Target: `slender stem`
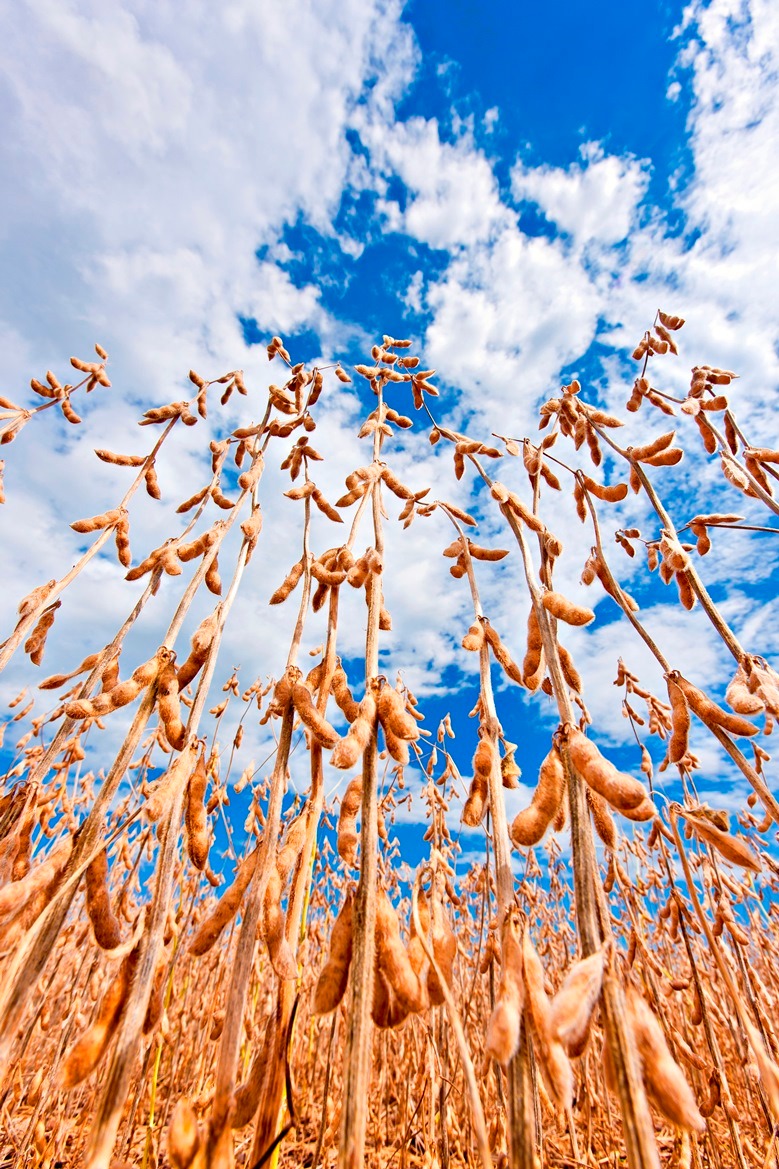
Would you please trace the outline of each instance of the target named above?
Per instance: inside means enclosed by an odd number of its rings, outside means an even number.
[[[371,1015],[374,978],[374,948],[378,870],[378,754],[377,731],[374,727],[363,755],[362,778],[360,877],[354,905],[353,954],[349,978],[350,1011],[348,1016],[344,1060],[344,1094],[338,1158],[338,1169],[362,1169],[367,1128],[373,1023]],[[379,671],[379,627],[382,603],[381,575],[371,574],[367,583],[369,587],[365,661],[365,686],[367,695]],[[381,479],[375,478],[371,488],[371,496],[375,550],[381,560],[384,550],[381,498]],[[373,462],[378,463],[381,450],[381,434],[378,427],[374,433]],[[379,411],[382,404],[381,389],[379,395]]]

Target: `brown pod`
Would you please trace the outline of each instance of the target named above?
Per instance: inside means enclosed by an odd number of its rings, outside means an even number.
[[[484,626],[481,621],[476,621],[470,626],[468,631],[462,641],[462,647],[467,650],[474,652],[480,650],[485,640],[485,631]]]
[[[383,728],[390,731],[396,738],[409,741],[416,741],[420,736],[416,721],[408,712],[402,697],[399,692],[387,683],[380,690],[377,700],[377,713]]]
[[[476,827],[482,822],[488,806],[489,782],[493,764],[497,762],[497,753],[495,747],[490,738],[485,736],[480,738],[474,755],[473,764],[474,774],[462,815],[463,822],[470,827]]]
[[[528,1014],[530,1018],[539,1066],[551,1098],[556,1107],[564,1112],[571,1107],[573,1096],[573,1072],[564,1046],[552,1032],[551,1023],[551,1006],[545,989],[543,965],[526,929],[523,941],[523,966]]]
[[[705,1122],[698,1109],[694,1095],[683,1073],[671,1055],[661,1025],[639,992],[629,985],[626,991],[626,1007],[627,1017],[640,1060],[643,1078],[649,1096],[660,1112],[670,1121],[681,1129],[699,1133],[705,1130]]]
[[[121,649],[116,649],[107,659],[101,667],[100,672],[101,692],[108,692],[115,688],[119,683],[119,661],[121,653]]]
[[[60,674],[51,676],[43,680],[38,686],[39,689],[45,690],[58,688],[67,681],[87,671],[92,670],[98,661],[99,654],[91,654],[86,657],[76,669],[68,674]]]
[[[376,701],[371,694],[366,694],[359,706],[358,713],[346,736],[339,739],[333,751],[330,762],[332,766],[342,770],[346,770],[354,767],[362,755],[369,742],[375,726],[376,716]]]
[[[200,1149],[202,1143],[196,1113],[188,1100],[182,1098],[175,1105],[168,1128],[167,1141],[168,1157],[174,1169],[189,1169]]]
[[[104,847],[86,869],[86,906],[96,942],[102,949],[111,950],[120,945],[122,939],[121,928],[111,906],[108,884],[108,865],[107,852]]]
[[[243,534],[249,545],[250,552],[253,550],[262,529],[263,515],[261,508],[258,504],[253,509],[249,517],[241,523],[240,527]]]
[[[160,721],[164,729],[165,735],[170,746],[176,750],[181,750],[186,739],[186,731],[181,719],[181,711],[179,697],[179,686],[176,669],[172,659],[168,659],[160,671],[157,684],[157,705]]]
[[[559,593],[552,591],[543,594],[542,601],[544,608],[556,618],[574,626],[584,626],[590,624],[595,618],[594,612],[590,609],[577,605]]]
[[[118,1025],[139,955],[137,946],[124,960],[100,1002],[94,1021],[71,1048],[63,1062],[60,1073],[60,1086],[65,1090],[71,1089],[84,1080],[97,1066],[105,1054]]]
[[[190,653],[178,668],[177,673],[178,686],[179,692],[183,691],[191,682],[201,669],[205,662],[219,626],[219,607],[215,611],[203,620],[192,635]]]
[[[465,824],[471,827],[477,827],[482,822],[488,806],[488,791],[489,787],[487,778],[479,774],[475,774],[471,783],[468,796],[462,812],[462,819]]]
[[[402,1006],[392,993],[387,981],[380,968],[376,957],[374,965],[374,982],[371,1012],[371,1016],[374,1023],[380,1030],[400,1026],[408,1016],[409,1012]]]
[[[57,609],[61,606],[62,600],[58,600],[44,611],[24,645],[24,652],[28,654],[32,663],[37,666],[41,665],[47,635],[53,624]]]
[[[163,818],[170,807],[180,786],[187,782],[195,765],[195,753],[198,748],[197,740],[193,737],[169,767],[153,784],[149,790],[144,808],[144,814],[149,821],[156,822]]]
[[[566,682],[571,689],[580,694],[582,691],[582,682],[581,677],[574,663],[572,656],[562,644],[558,643],[558,650],[562,672]]]
[[[214,556],[214,558],[211,562],[206,571],[204,579],[207,588],[216,596],[221,596],[222,588],[221,580],[218,569],[218,556]]]
[[[523,675],[519,667],[511,657],[506,647],[501,640],[496,630],[490,625],[486,623],[484,630],[486,638],[492,650],[496,660],[509,678],[519,684],[523,684]]]
[[[527,629],[528,645],[522,668],[523,679],[526,687],[531,690],[536,690],[542,681],[538,674],[543,674],[543,643],[535,609],[532,604],[528,616]]]
[[[210,493],[210,485],[207,485],[195,493],[190,497],[179,505],[176,510],[177,514],[184,514],[202,502]]]
[[[131,680],[140,687],[144,688],[154,682],[158,675],[161,668],[170,658],[171,651],[162,645],[157,651],[154,656],[136,668],[131,675]]]
[[[78,533],[83,534],[89,533],[110,527],[118,520],[120,514],[118,509],[114,509],[86,519],[75,521],[70,525],[72,529]]]
[[[661,435],[649,443],[634,447],[628,448],[628,452],[632,459],[636,461],[644,461],[655,456],[670,447],[675,436],[675,430]]]
[[[346,890],[343,904],[333,925],[330,941],[328,959],[321,971],[315,988],[313,1010],[314,1014],[325,1014],[335,1009],[343,998],[347,988],[349,968],[352,955],[352,928],[354,897],[354,887],[350,884]]]
[[[279,588],[274,592],[269,601],[272,605],[279,604],[286,600],[295,588],[303,575],[304,569],[304,562],[303,559],[294,564]]]
[[[635,807],[631,808],[624,807],[620,809],[621,814],[626,818],[634,822],[647,822],[656,818],[657,814],[655,805],[648,794],[643,801]]]
[[[281,715],[292,704],[292,695],[294,686],[300,678],[301,672],[297,667],[289,666],[285,672],[276,684],[273,691],[273,705],[276,709],[277,713]]]
[[[68,836],[57,844],[43,861],[29,868],[29,837],[26,830],[20,837],[12,872],[12,880],[0,890],[0,922],[7,921],[21,912],[26,905],[39,897],[43,898],[42,909],[49,901],[72,850],[72,838]],[[33,825],[32,819],[28,828],[31,833]]]
[[[145,470],[144,475],[146,490],[150,497],[156,500],[161,499],[161,493],[157,476],[156,471],[153,465],[149,464]]]
[[[15,843],[11,844],[12,854],[11,881],[17,883],[27,876],[30,871],[32,844],[32,832],[37,823],[37,816],[35,807],[31,807],[25,815],[15,833]],[[2,892],[0,892],[0,901],[2,898]],[[13,842],[14,837],[10,837]]]
[[[739,664],[735,674],[728,686],[725,696],[726,701],[733,711],[741,715],[759,714],[765,708],[762,699],[757,695],[750,692],[747,674],[743,664]]]
[[[703,1117],[707,1119],[713,1115],[715,1110],[721,1103],[721,1089],[720,1074],[716,1068],[709,1073],[708,1088],[708,1094],[706,1098],[700,1105],[700,1112]]]
[[[281,906],[281,897],[283,889],[283,883],[276,864],[271,868],[264,898],[261,927],[263,935],[274,970],[280,979],[291,980],[298,977],[298,967],[290,944],[285,933],[285,916]]]
[[[257,847],[238,866],[233,883],[219,899],[211,913],[201,922],[190,943],[189,949],[192,954],[200,956],[208,952],[215,943],[225,927],[237,913],[247,889],[252,879],[257,863]]]
[[[497,759],[497,755],[495,746],[491,739],[486,735],[481,735],[474,755],[473,762],[474,773],[489,779],[492,773],[493,768]]]
[[[676,572],[675,577],[679,594],[680,602],[685,610],[690,611],[694,608],[697,599],[687,572]]]
[[[565,739],[573,768],[590,787],[619,811],[638,807],[648,795],[642,784],[626,773],[618,771],[616,767],[600,753],[596,745],[577,728],[570,726],[566,728]]]
[[[687,753],[689,744],[690,714],[684,694],[674,680],[669,676],[667,680],[668,693],[671,704],[672,732],[668,746],[668,759],[671,764],[678,764]]]
[[[433,897],[432,947],[435,960],[448,987],[452,985],[454,961],[457,953],[457,940],[448,917],[443,908],[438,897]],[[416,934],[416,929],[412,916],[411,927],[411,940],[409,944],[409,958],[417,974],[421,976],[422,971],[428,964]],[[431,967],[427,974],[427,995],[430,1007],[441,1006],[445,1001],[444,991],[435,971]],[[422,892],[418,900],[418,908],[421,927],[426,937],[430,934],[430,898]],[[416,959],[412,956],[412,947],[416,943],[419,947]]]
[[[506,995],[499,995],[489,1020],[484,1053],[506,1068],[519,1048],[521,1023],[521,1013],[513,999]]]
[[[604,950],[600,949],[589,956],[577,962],[571,967],[551,1003],[549,1019],[551,1035],[562,1044],[570,1058],[576,1058],[582,1055],[589,1039],[592,1017],[601,993],[604,965]]]
[[[327,500],[319,489],[315,488],[312,493],[312,498],[321,512],[334,522],[343,523],[343,518]]]
[[[205,553],[214,541],[216,537],[216,530],[212,528],[197,537],[188,543],[179,545],[176,549],[176,554],[179,560],[186,563],[192,561]]]
[[[96,449],[95,452],[98,458],[107,463],[116,465],[138,467],[143,465],[146,460],[146,456],[120,455],[105,449]]]
[[[757,726],[740,716],[722,709],[700,690],[687,680],[677,671],[672,671],[666,676],[680,687],[691,710],[707,725],[715,724],[734,736],[751,736],[757,734],[759,730]]]
[[[392,993],[406,1013],[424,1010],[427,1004],[424,989],[410,962],[409,957],[400,935],[400,928],[397,914],[385,892],[379,890],[376,909],[376,956],[377,964]]]
[[[407,739],[398,738],[388,727],[384,727],[384,737],[387,750],[392,759],[404,766],[408,765],[410,758],[410,753]]]
[[[523,974],[522,927],[519,912],[516,907],[511,907],[505,915],[501,933],[501,976],[495,1005],[488,1024],[485,1052],[505,1068],[519,1049],[521,1017],[525,999]]]
[[[619,483],[610,486],[606,486],[598,483],[585,474],[582,477],[586,490],[603,501],[614,502],[618,502],[624,500],[628,493],[628,489],[627,484]]]
[[[500,764],[503,787],[510,790],[515,789],[519,786],[518,781],[522,774],[522,771],[516,763],[513,746],[502,758]]]
[[[646,458],[642,460],[646,465],[655,467],[662,466],[670,466],[677,465],[682,459],[684,455],[683,449],[673,447],[665,450],[661,451],[654,455]]]
[[[208,778],[205,756],[205,747],[199,753],[195,768],[187,784],[185,822],[187,849],[189,857],[194,867],[200,871],[205,870],[208,862],[209,847],[208,822],[204,799]]]
[[[591,810],[593,821],[597,834],[606,847],[612,850],[616,847],[616,827],[607,802],[591,788],[585,787],[586,798]]]
[[[563,764],[557,748],[553,746],[541,764],[537,786],[530,805],[516,816],[511,825],[510,834],[512,842],[519,847],[531,847],[539,843],[556,814],[562,801],[565,785],[565,774]]]
[[[749,845],[740,837],[734,836],[718,827],[707,818],[683,809],[680,813],[691,826],[699,838],[712,845],[722,857],[732,863],[755,872],[761,872],[762,866],[759,857]]]
[[[154,975],[152,986],[142,1028],[143,1035],[149,1035],[156,1029],[162,1018],[164,1009],[165,986],[169,971],[167,958],[163,954],[158,962]]]
[[[292,697],[295,708],[302,721],[313,737],[315,741],[325,748],[332,749],[339,741],[339,735],[319,711],[313,701],[312,694],[304,683],[298,683],[293,686]]]
[[[286,882],[296,863],[305,843],[308,825],[308,811],[305,807],[287,827],[283,844],[276,854],[276,866],[283,883]]]
[[[348,785],[341,802],[339,814],[337,836],[337,847],[339,855],[344,862],[352,868],[357,868],[357,855],[358,835],[356,829],[356,823],[361,810],[362,794],[362,776],[356,776]]]

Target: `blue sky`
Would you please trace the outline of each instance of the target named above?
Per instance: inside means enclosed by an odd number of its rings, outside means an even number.
[[[0,394],[27,402],[29,379],[100,342],[111,352],[113,389],[93,398],[77,434],[50,414],[5,451],[7,505],[0,510],[0,537],[9,569],[0,603],[1,629],[11,626],[15,599],[71,563],[78,549],[67,523],[111,505],[123,481],[104,466],[95,472],[94,446],[124,449],[144,408],[182,396],[189,367],[214,375],[240,365],[253,387],[269,381],[264,345],[281,332],[295,360],[359,362],[383,332],[411,336],[425,366],[437,368],[442,416],[477,433],[533,434],[538,404],[568,378],[579,375],[590,399],[622,412],[633,372],[626,356],[659,307],[686,316],[682,357],[661,367],[665,389],[682,390],[696,362],[737,369],[753,442],[775,443],[777,195],[777,75],[779,18],[768,0],[532,5],[336,0],[234,3],[194,14],[137,0],[0,0],[4,29],[0,83],[2,218],[0,225]],[[433,726],[446,708],[465,713],[475,700],[475,676],[456,648],[468,624],[466,589],[454,587],[436,550],[452,538],[437,521],[392,536],[387,592],[396,627],[385,649],[389,668],[404,670]],[[247,674],[279,672],[289,620],[270,618],[264,602],[294,558],[299,533],[276,466],[269,469],[263,552],[225,645],[225,670],[239,660]],[[739,536],[705,566],[712,592],[754,652],[774,653],[778,636],[765,618],[777,575],[772,540]],[[593,591],[598,620],[592,632],[572,637],[571,649],[587,663],[587,693],[597,735],[617,752],[626,732],[611,684],[620,652],[654,685],[659,677],[641,649],[626,641],[609,599]],[[104,641],[133,602],[115,564],[100,560],[65,600],[45,669],[67,668],[98,622]],[[729,664],[699,614],[682,614],[668,593],[624,558],[616,563],[669,647],[684,648],[690,674],[723,689]],[[204,435],[184,435],[159,469],[166,508],[143,501],[132,519],[136,558],[170,534],[171,505],[201,485]],[[320,480],[329,499],[341,494],[344,475],[366,456],[354,437],[368,398],[355,387],[323,398],[319,438],[328,455]],[[417,429],[390,458],[408,482],[481,509],[481,501]],[[524,777],[531,786],[554,719],[544,703],[501,690],[498,701],[509,738],[522,739]],[[526,606],[514,557],[483,581],[488,610],[517,657],[522,655]],[[697,495],[740,510],[743,501],[717,489],[716,469],[697,452],[674,479],[673,498],[683,520]],[[589,541],[562,512],[560,586],[582,597],[578,578]],[[6,700],[33,678],[21,659],[0,680]],[[163,608],[138,631],[137,654],[156,644]],[[701,739],[706,781],[716,789],[721,760]],[[358,659],[361,620],[358,609],[343,652]],[[466,771],[476,730],[466,721],[459,762]],[[493,518],[483,513],[484,541],[506,543]],[[648,523],[645,511],[628,504],[624,522]],[[258,727],[248,749],[261,758],[267,743]],[[240,424],[232,405],[212,431]],[[698,452],[691,425],[684,438]]]

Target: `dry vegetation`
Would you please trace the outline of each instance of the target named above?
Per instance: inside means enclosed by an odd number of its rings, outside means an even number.
[[[315,1166],[608,1165],[741,1167],[779,1164],[774,1132],[779,1116],[777,865],[767,849],[779,807],[765,780],[763,737],[779,713],[779,676],[735,636],[702,583],[706,553],[743,522],[738,514],[697,514],[678,530],[660,499],[683,452],[673,429],[655,436],[665,415],[689,415],[732,487],[776,514],[777,451],[752,447],[728,408],[729,371],[696,366],[684,400],[650,386],[650,364],[671,350],[683,321],[660,314],[633,354],[640,370],[626,407],[647,417],[646,443],[622,449],[618,420],[587,402],[575,381],[541,407],[541,440],[492,436],[498,447],[447,428],[430,407],[437,392],[406,343],[386,337],[357,372],[377,397],[360,433],[373,450],[332,505],[316,485],[316,400],[350,375],[293,365],[279,337],[267,349],[283,384],[270,386],[262,418],[212,442],[210,481],[177,508],[174,534],[132,566],[129,505],[138,489],[160,498],[155,470],[171,434],[247,388],[238,370],[210,382],[190,373],[196,396],[148,411],[140,424],[160,429],[148,455],[96,452],[101,461],[127,467],[131,485],[115,508],[71,526],[95,538],[70,572],[23,598],[16,627],[0,649],[0,669],[20,650],[38,668],[65,589],[110,539],[127,578],[143,588],[115,638],[64,675],[49,677],[13,700],[4,729],[13,748],[0,799],[0,1164],[11,1166]],[[383,602],[385,504],[395,496],[404,525],[438,510],[451,520],[453,541],[444,551],[473,601],[473,621],[461,644],[479,659],[478,738],[462,821],[486,829],[484,861],[455,880],[452,805],[464,792],[447,719],[427,734],[414,695],[379,673],[379,638],[392,624]],[[553,520],[570,495],[593,540],[582,581],[599,581],[624,613],[625,638],[641,637],[662,667],[668,693],[653,694],[620,662],[618,680],[642,778],[621,772],[601,749],[565,629],[590,623],[595,614],[554,589],[554,567],[563,550]],[[305,517],[302,553],[270,600],[299,607],[287,661],[266,663],[275,680],[242,688],[233,674],[209,713],[222,634],[251,555],[260,555],[262,475],[267,458],[280,461]],[[652,505],[654,531],[617,530],[617,542],[631,558],[640,549],[686,609],[699,604],[734,658],[726,710],[684,677],[685,662],[664,658],[603,546],[610,508],[633,489]],[[411,426],[403,404],[453,453],[455,474],[479,476],[507,534],[503,550],[477,544],[470,514],[399,481],[382,457],[384,438]],[[554,698],[560,716],[530,805],[509,824],[502,789],[518,785],[514,746],[504,737],[492,683],[499,668],[512,684],[497,695],[501,706],[517,701],[516,685]],[[531,604],[524,661],[516,662],[481,608],[479,581],[511,548],[520,557]],[[737,822],[698,801],[689,735],[693,722],[709,730],[753,789]],[[51,373],[31,387],[44,400],[34,411],[1,399],[4,444],[50,407],[78,423],[73,401],[107,381],[104,350],[95,362],[72,361],[84,380],[66,387]],[[410,759],[426,775],[427,859],[405,884],[391,822]],[[162,574],[182,577],[180,595],[161,647],[142,664],[119,659],[128,632],[155,595]],[[366,605],[364,670],[338,658],[339,598],[343,589],[363,590]],[[274,729],[277,750],[267,776],[240,755],[243,726],[257,719]],[[293,729],[304,729],[311,777],[306,800],[286,798]],[[236,861],[230,882],[217,891],[208,856],[218,822]],[[330,768],[350,772],[338,810],[337,835],[326,833],[325,778]],[[327,613],[327,637],[318,659],[299,664],[310,609]],[[648,743],[679,782],[680,803],[656,799]],[[99,733],[130,703],[135,713],[115,756],[106,758]],[[254,794],[246,824],[231,823],[225,805],[238,773]],[[215,606],[186,645],[179,634],[194,598],[204,588]],[[243,710],[226,769],[216,738],[228,702]],[[316,513],[345,526],[326,552],[311,548]],[[221,489],[229,459],[241,470],[233,499]],[[614,456],[614,482],[596,479],[604,447]],[[227,563],[224,540],[233,527],[241,532],[237,560]],[[498,459],[504,463],[517,491],[492,478]]]

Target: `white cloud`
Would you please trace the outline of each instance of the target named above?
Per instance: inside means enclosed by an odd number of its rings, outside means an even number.
[[[637,207],[644,195],[647,184],[646,166],[633,159],[604,154],[598,143],[590,143],[581,149],[582,162],[566,169],[544,165],[533,167],[518,161],[511,172],[512,191],[516,200],[534,201],[560,230],[571,235],[577,247],[581,248],[591,244],[608,246],[624,240],[634,226]]]
[[[454,143],[442,142],[436,120],[416,117],[388,129],[385,123],[367,119],[362,129],[363,138],[372,151],[374,164],[382,171],[390,169],[403,181],[410,201],[403,212],[397,204],[385,200],[380,204],[390,229],[404,232],[415,239],[439,249],[468,248],[487,240],[508,220],[509,213],[500,200],[497,183],[489,162],[474,146],[471,136],[467,132]]]
[[[265,310],[272,294],[277,325],[322,324],[315,290],[304,290],[298,298],[254,258],[254,250],[299,215],[326,229],[339,202],[352,157],[344,132],[368,81],[381,75],[368,98],[373,109],[384,109],[408,80],[415,50],[394,0],[311,5],[307,0],[261,6],[237,2],[186,19],[170,8],[133,2],[63,4],[30,0],[22,15],[7,3],[0,89],[0,112],[6,129],[1,153],[5,209],[0,250],[4,269],[18,273],[0,301],[0,315],[40,352],[69,347],[98,330],[117,363],[134,372],[137,353],[166,341],[173,360],[146,387],[153,397],[173,367],[184,368],[206,350],[222,361],[242,347],[234,315],[253,306]]]

